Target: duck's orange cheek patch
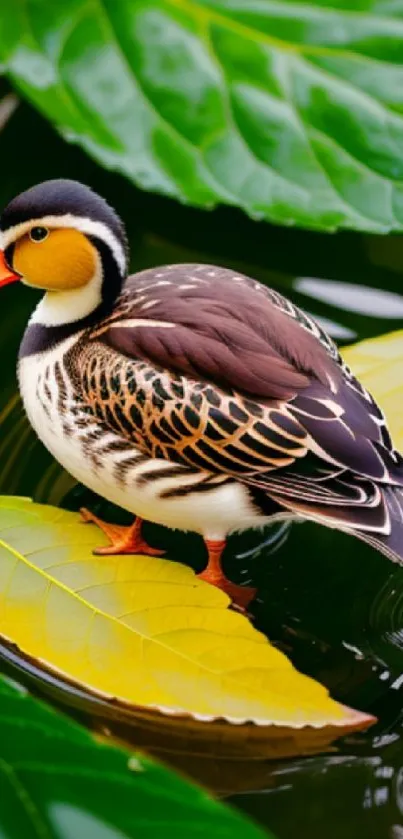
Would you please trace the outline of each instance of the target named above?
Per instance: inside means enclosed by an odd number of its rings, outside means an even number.
[[[13,258],[13,266],[31,286],[47,290],[66,290],[79,288],[87,284],[94,275],[96,268],[96,251],[84,234],[72,229],[51,230],[46,239],[40,242],[32,242],[28,235],[24,236],[16,243]]]

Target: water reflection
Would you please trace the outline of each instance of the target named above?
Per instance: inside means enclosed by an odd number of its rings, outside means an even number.
[[[403,819],[403,750],[402,746],[403,672],[403,569],[383,562],[375,553],[342,535],[309,525],[291,530],[285,557],[281,552],[274,556],[264,584],[263,605],[256,615],[257,622],[291,657],[296,665],[327,685],[338,700],[372,711],[379,719],[375,733],[348,738],[334,749],[337,754],[283,762],[272,768],[266,789],[233,797],[233,802],[262,821],[282,839],[323,839],[356,839],[359,835],[371,839],[397,838],[398,834],[392,832]]]
[[[232,801],[252,815],[269,824],[272,830],[282,839],[311,839],[315,837],[326,839],[359,839],[384,839],[398,837],[392,831],[395,825],[399,826],[403,810],[403,770],[401,762],[393,752],[393,745],[382,759],[378,754],[358,757],[354,754],[309,758],[295,761],[291,764],[281,764],[272,771],[270,788],[252,795],[239,795]],[[271,819],[267,822],[268,812]]]
[[[395,292],[340,281],[322,279],[311,277],[297,277],[294,286],[297,291],[338,308],[368,316],[395,319],[403,318],[403,297]]]

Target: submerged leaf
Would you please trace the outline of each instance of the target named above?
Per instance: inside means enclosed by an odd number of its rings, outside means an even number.
[[[0,626],[2,636],[17,644],[22,654],[32,657],[96,694],[130,706],[135,711],[145,710],[212,723],[219,720],[260,728],[255,748],[263,753],[272,751],[269,738],[291,737],[289,729],[304,729],[302,740],[309,741],[306,726],[328,741],[345,731],[367,727],[374,719],[332,701],[324,687],[296,671],[286,657],[255,630],[246,618],[228,609],[229,599],[224,593],[197,579],[192,570],[177,563],[141,556],[93,556],[91,550],[104,539],[98,528],[79,522],[77,515],[17,498],[3,498],[0,503]]]
[[[181,838],[206,835],[218,838],[263,839],[263,832],[240,815],[216,802],[207,794],[141,754],[131,755],[121,749],[100,744],[83,728],[26,695],[17,685],[0,677],[0,833],[2,837],[20,837],[26,839],[73,839],[93,836],[114,839],[157,839],[163,835]]]
[[[292,3],[275,0],[135,0],[104,0],[94,5],[77,0],[46,4],[40,0],[16,0],[0,5],[0,60],[17,89],[56,125],[65,138],[79,143],[106,167],[119,170],[143,188],[163,193],[203,207],[221,203],[237,205],[253,216],[284,224],[298,224],[326,230],[345,227],[379,232],[403,227],[403,66],[403,12],[386,0],[347,0],[332,8],[322,0]]]
[[[373,339],[365,340],[342,350],[343,357],[354,373],[379,403],[386,416],[394,446],[403,453],[403,329]]]

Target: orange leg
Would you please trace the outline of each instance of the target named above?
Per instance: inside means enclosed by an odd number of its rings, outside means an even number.
[[[103,546],[98,548],[93,551],[94,555],[141,554],[152,556],[160,556],[164,555],[165,551],[149,546],[141,535],[142,519],[137,517],[132,525],[128,526],[121,526],[105,522],[85,508],[80,509],[82,520],[87,523],[91,522],[97,525],[107,536],[110,540],[111,544],[108,546]]]
[[[243,612],[256,594],[256,589],[250,587],[242,586],[236,584],[227,579],[222,569],[221,562],[222,554],[226,545],[226,540],[215,541],[213,540],[205,540],[205,544],[208,552],[208,563],[206,569],[197,576],[203,580],[219,588],[229,595],[235,605],[237,605]]]

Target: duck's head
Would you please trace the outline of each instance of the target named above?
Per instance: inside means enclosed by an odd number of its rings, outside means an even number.
[[[1,249],[0,254],[0,286],[19,280],[27,285],[47,292],[34,318],[50,325],[82,320],[95,311],[110,307],[118,294],[127,272],[127,244],[124,226],[113,209],[87,186],[71,180],[58,179],[44,182],[25,191],[12,200],[2,213],[0,220]]]

